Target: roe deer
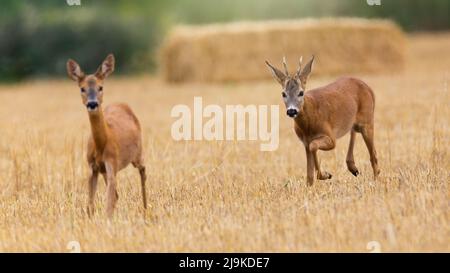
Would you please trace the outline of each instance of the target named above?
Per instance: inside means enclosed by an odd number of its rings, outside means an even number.
[[[91,169],[91,173],[88,181],[89,189],[88,214],[92,215],[94,211],[94,200],[97,186],[98,174],[101,173],[104,178],[107,185],[107,212],[108,218],[112,216],[118,197],[116,186],[116,173],[131,164],[139,170],[141,181],[141,187],[144,210],[147,206],[145,185],[146,177],[145,167],[143,163],[142,152],[141,129],[139,122],[135,115],[128,105],[120,103],[107,106],[104,110],[102,109],[103,95],[103,83],[106,77],[110,75],[114,70],[115,62],[114,56],[110,53],[94,74],[85,75],[78,64],[70,58],[67,62],[67,72],[70,78],[77,82],[81,92],[82,103],[87,109],[91,126],[91,137],[89,138],[87,150],[87,160]]]
[[[374,113],[375,99],[374,94],[370,87],[361,80],[349,77],[343,77],[328,85],[305,92],[307,79],[311,72],[314,56],[310,60],[303,69],[301,69],[302,57],[299,62],[299,67],[294,76],[289,75],[285,58],[283,58],[284,73],[273,66],[267,60],[266,63],[276,80],[281,84],[283,100],[287,109],[287,115],[294,119],[294,128],[297,135],[305,147],[307,163],[307,185],[312,185],[314,181],[314,170],[317,170],[317,178],[321,180],[330,179],[332,175],[321,169],[317,154],[318,150],[328,151],[334,149],[336,140],[350,131],[350,141],[346,159],[348,170],[356,177],[359,173],[354,161],[353,151],[356,132],[361,133],[370,154],[370,158],[375,180],[379,174],[376,151],[374,145]]]

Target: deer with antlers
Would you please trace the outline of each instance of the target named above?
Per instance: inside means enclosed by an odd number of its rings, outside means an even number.
[[[87,109],[89,117],[91,130],[91,135],[88,142],[87,153],[87,160],[91,170],[90,176],[88,181],[89,189],[88,214],[92,215],[94,211],[94,201],[97,185],[98,175],[101,173],[107,185],[107,212],[108,218],[112,216],[118,198],[118,194],[116,188],[116,174],[121,170],[128,166],[130,163],[139,170],[141,181],[141,186],[144,209],[147,207],[145,186],[146,178],[146,173],[142,155],[142,150],[141,129],[139,121],[129,106],[123,103],[117,104],[112,104],[102,109],[103,95],[103,84],[105,79],[114,71],[115,63],[114,56],[110,53],[94,74],[89,75],[85,75],[78,64],[70,58],[67,62],[67,72],[70,78],[77,82],[81,92],[82,103]]]
[[[283,58],[284,73],[266,61],[266,63],[275,79],[282,85],[282,95],[287,111],[287,115],[294,119],[294,128],[297,135],[305,146],[307,165],[307,183],[311,186],[314,182],[314,171],[317,170],[317,179],[321,180],[330,179],[333,175],[321,169],[317,154],[318,150],[328,151],[335,148],[336,139],[340,138],[350,131],[350,141],[346,159],[348,170],[356,177],[359,173],[354,161],[353,152],[356,133],[361,133],[370,155],[370,159],[375,180],[380,172],[378,167],[377,156],[374,144],[374,114],[375,100],[374,93],[368,85],[359,79],[348,77],[343,77],[328,85],[305,92],[307,80],[312,70],[314,55],[302,70],[302,58],[300,58],[298,70],[293,76],[289,75],[285,58]]]

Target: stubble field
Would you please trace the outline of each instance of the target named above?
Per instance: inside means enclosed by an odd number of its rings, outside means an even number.
[[[355,75],[366,81],[376,93],[375,140],[381,172],[379,180],[373,182],[369,157],[361,136],[356,136],[355,161],[362,174],[355,179],[346,169],[345,160],[349,136],[339,139],[336,150],[318,153],[325,169],[334,175],[331,180],[317,181],[311,188],[306,185],[306,161],[302,145],[293,132],[293,121],[285,116],[278,84],[272,81],[237,84],[200,84],[168,85],[154,77],[110,77],[105,84],[105,103],[126,102],[134,109],[143,127],[144,149],[148,175],[147,185],[150,208],[143,213],[138,171],[131,167],[118,174],[119,201],[114,218],[108,222],[105,213],[105,182],[100,178],[96,205],[98,210],[92,219],[86,216],[88,166],[86,160],[86,139],[90,131],[86,109],[81,102],[76,84],[69,80],[39,80],[13,85],[0,85],[0,252],[68,252],[69,241],[78,241],[83,252],[113,251],[124,252],[221,251],[266,252],[345,251],[368,252],[374,246],[382,251],[450,251],[449,223],[450,139],[450,98],[448,89],[450,60],[450,34],[416,34],[409,37],[409,50],[405,71],[387,75]],[[280,104],[280,146],[275,152],[260,152],[258,142],[241,141],[237,142],[173,141],[169,130],[175,119],[170,116],[171,107],[180,103],[192,106],[194,96],[203,96],[203,104]],[[315,78],[313,72],[308,88],[317,87],[335,78]]]

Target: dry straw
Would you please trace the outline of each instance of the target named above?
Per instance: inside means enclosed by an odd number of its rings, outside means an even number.
[[[300,56],[308,57],[313,54],[317,56],[314,74],[319,75],[333,75],[353,73],[389,73],[398,71],[403,68],[406,40],[403,33],[399,27],[390,21],[386,20],[374,20],[355,18],[328,18],[324,19],[313,19],[259,22],[245,22],[199,26],[178,26],[169,35],[162,47],[160,56],[162,73],[166,80],[172,82],[197,81],[235,81],[264,79],[270,77],[264,63],[266,59],[280,66],[282,57],[286,56],[291,70],[294,70]]]

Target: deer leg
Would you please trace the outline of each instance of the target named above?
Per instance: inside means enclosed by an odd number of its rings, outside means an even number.
[[[147,207],[146,188],[145,184],[146,182],[147,177],[146,174],[146,169],[142,162],[144,160],[140,160],[139,162],[133,164],[139,171],[140,176],[141,180],[141,188],[143,203],[144,209],[148,208]]]
[[[118,195],[116,189],[116,174],[113,167],[111,163],[105,163],[106,172],[107,184],[107,215],[110,219],[112,217],[115,206],[118,199]]]
[[[314,182],[314,161],[312,153],[309,149],[307,145],[305,145],[306,156],[307,162],[307,184],[310,186],[312,186]]]
[[[360,173],[355,165],[353,152],[356,134],[356,130],[352,129],[350,135],[350,141],[346,158],[346,163],[349,171],[355,176],[356,176]]]
[[[334,148],[335,146],[335,141],[331,138],[328,136],[322,136],[320,137],[315,139],[309,144],[309,148],[312,153],[314,159],[315,167],[317,171],[317,178],[320,180],[324,180],[329,179],[333,176],[331,174],[325,171],[321,171],[320,164],[317,153],[318,150],[330,150]]]
[[[105,185],[106,187],[108,183],[107,182],[107,176],[106,172],[102,173],[101,173],[105,183]]]
[[[106,187],[107,187],[108,183],[108,179],[106,170],[105,168],[103,173],[101,169],[100,172],[101,173]],[[118,199],[119,197],[116,189],[116,198]]]
[[[380,172],[379,168],[378,167],[378,163],[377,156],[374,144],[374,134],[373,125],[369,125],[371,126],[364,126],[361,131],[364,140],[368,150],[369,151],[370,159],[374,175],[374,179],[376,180]]]
[[[97,187],[98,177],[98,169],[96,165],[92,164],[91,167],[91,174],[88,181],[89,193],[89,198],[87,210],[89,217],[93,215],[94,211],[94,201]]]

